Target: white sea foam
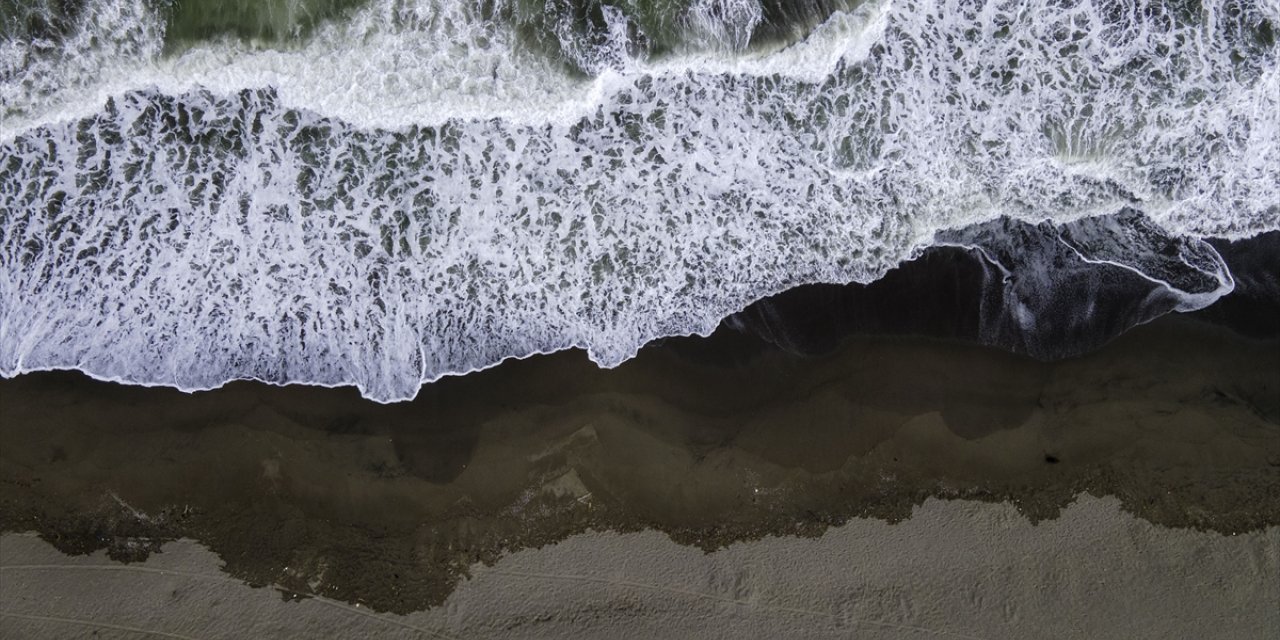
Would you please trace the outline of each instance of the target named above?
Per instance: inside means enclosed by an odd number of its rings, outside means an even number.
[[[92,115],[110,97],[149,88],[173,95],[199,89],[228,95],[245,88],[273,88],[285,106],[309,110],[367,128],[402,128],[415,125],[440,125],[452,119],[500,119],[519,124],[567,123],[590,114],[618,84],[625,87],[627,74],[735,73],[817,79],[829,75],[838,61],[859,49],[864,54],[872,39],[860,35],[881,5],[873,3],[854,15],[840,13],[806,42],[780,52],[777,46],[742,53],[743,35],[758,23],[730,9],[728,18],[744,22],[722,25],[738,35],[716,32],[713,17],[703,3],[693,5],[691,30],[706,40],[690,42],[681,55],[651,62],[622,60],[626,32],[614,29],[612,50],[580,53],[608,58],[593,65],[601,73],[591,78],[577,77],[566,64],[518,44],[509,26],[481,19],[474,3],[433,0],[376,0],[346,21],[324,24],[304,43],[273,48],[228,37],[191,45],[178,54],[164,56],[164,24],[150,0],[89,0],[80,26],[67,41],[45,55],[31,55],[25,42],[10,40],[0,51],[0,99],[5,107],[0,142],[35,127]]]
[[[306,42],[273,48],[228,37],[195,44],[174,55],[164,56],[164,25],[151,0],[90,0],[82,28],[53,54],[32,60],[21,54],[19,42],[3,53],[0,64],[15,80],[0,83],[0,94],[10,108],[4,135],[6,139],[28,128],[92,114],[109,98],[132,90],[153,89],[173,95],[200,88],[224,94],[247,88],[273,87],[288,106],[304,108],[368,127],[400,127],[415,124],[439,124],[451,118],[499,118],[526,123],[577,117],[596,104],[601,82],[576,78],[554,60],[514,46],[509,28],[479,18],[478,3],[429,0],[376,0],[347,20],[323,24]],[[100,29],[101,15],[111,16]]]
[[[465,5],[379,1],[349,20],[329,25],[301,46],[275,52],[222,41],[163,58],[153,17],[121,9],[127,56],[110,53],[115,30],[80,51],[21,59],[5,44],[0,184],[0,373],[75,367],[107,378],[201,389],[246,376],[277,382],[353,383],[377,401],[412,397],[422,381],[493,365],[505,358],[581,346],[602,366],[618,365],[655,337],[710,332],[721,318],[760,297],[800,283],[870,281],[934,241],[936,234],[1004,216],[1061,223],[1132,208],[1169,234],[1245,236],[1280,225],[1280,90],[1275,45],[1248,32],[1249,25],[1280,18],[1276,3],[1208,3],[1197,15],[1175,17],[1159,3],[897,0],[836,16],[801,43],[778,50],[731,51],[722,47],[612,65],[592,79],[577,79],[558,64],[516,46],[501,25],[482,23]],[[1141,270],[1170,263],[1131,253],[1152,245],[1118,238],[1088,255]],[[1196,308],[1230,288],[1178,289],[1176,274],[1150,274]],[[1188,271],[1213,272],[1212,257],[1195,252]]]

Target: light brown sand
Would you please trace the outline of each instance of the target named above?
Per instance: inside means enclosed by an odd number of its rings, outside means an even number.
[[[872,519],[856,519],[816,539],[774,538],[736,544],[711,554],[673,543],[661,533],[588,533],[536,550],[520,551],[487,568],[479,566],[440,608],[399,617],[321,598],[285,602],[276,590],[250,587],[221,573],[217,556],[192,541],[173,542],[144,562],[121,566],[101,555],[67,557],[30,534],[6,534],[0,541],[0,630],[5,638],[143,637],[196,638],[294,637],[482,638],[753,638],[798,637],[927,638],[1275,638],[1280,628],[1280,526],[1237,536],[1162,528],[1124,513],[1115,499],[1083,496],[1058,519],[1032,525],[1008,504],[929,500],[908,520],[895,525]]]

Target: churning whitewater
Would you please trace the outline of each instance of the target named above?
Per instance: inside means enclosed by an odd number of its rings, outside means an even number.
[[[1280,4],[1273,0],[888,0],[867,3],[763,0],[418,0],[230,2],[253,20],[237,22],[198,2],[5,0],[0,68],[0,375],[69,367],[108,379],[200,390],[241,378],[357,387],[374,401],[409,399],[425,381],[494,365],[504,359],[581,346],[602,366],[616,366],[656,337],[709,333],[725,316],[762,297],[807,282],[869,282],[933,244],[959,244],[999,254],[999,220],[1051,223],[1050,244],[1084,262],[1122,266],[1162,286],[1184,311],[1203,307],[1232,289],[1232,277],[1205,237],[1241,238],[1280,227],[1280,76],[1276,39]]]

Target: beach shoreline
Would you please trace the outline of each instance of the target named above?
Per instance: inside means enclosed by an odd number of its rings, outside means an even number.
[[[476,563],[491,564],[523,549],[543,547],[589,531],[660,531],[677,543],[709,552],[740,542],[782,536],[814,538],[857,517],[902,523],[921,503],[934,498],[1009,503],[1031,523],[1051,522],[1081,494],[1117,498],[1123,511],[1155,525],[1239,535],[1280,524],[1280,470],[1279,343],[1242,337],[1222,328],[1174,316],[1139,328],[1092,355],[1051,363],[948,340],[856,335],[830,356],[804,359],[733,337],[663,344],[616,370],[599,371],[578,353],[546,356],[430,386],[415,402],[384,406],[360,399],[353,390],[238,384],[200,394],[99,383],[71,373],[31,375],[0,382],[4,398],[0,441],[0,531],[33,531],[68,554],[106,552],[117,561],[142,561],[174,539],[196,539],[222,557],[227,574],[239,580],[404,614],[442,605]]]

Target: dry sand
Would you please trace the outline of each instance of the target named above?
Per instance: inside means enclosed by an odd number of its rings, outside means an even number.
[[[8,534],[0,539],[0,620],[6,638],[140,637],[205,638],[287,637],[488,638],[779,638],[1275,638],[1280,627],[1280,526],[1234,536],[1158,527],[1122,512],[1117,500],[1084,496],[1054,520],[1032,525],[1009,504],[928,500],[901,524],[858,518],[815,539],[783,537],[736,544],[709,554],[677,544],[658,532],[581,534],[541,549],[521,551],[475,571],[440,608],[401,616],[320,598],[287,601],[270,588],[254,589],[220,572],[218,557],[195,542],[175,541],[143,563],[120,565],[99,554],[68,558],[32,535]]]

